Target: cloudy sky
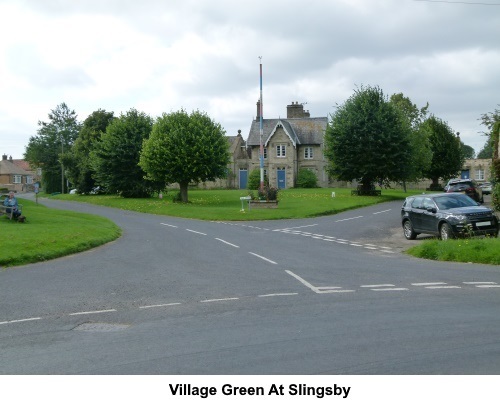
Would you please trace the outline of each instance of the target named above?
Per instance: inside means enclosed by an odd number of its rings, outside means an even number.
[[[49,112],[63,102],[76,111],[80,121],[99,108],[119,114],[134,108],[154,116],[181,109],[203,111],[223,126],[228,135],[236,135],[239,128],[246,140],[259,96],[259,63],[262,56],[264,118],[286,117],[286,105],[294,101],[305,103],[312,116],[328,116],[361,85],[380,86],[386,95],[402,92],[420,107],[429,102],[430,112],[447,122],[455,132],[460,132],[462,140],[479,152],[486,139],[480,132],[486,130],[479,121],[481,114],[493,111],[500,103],[500,0],[467,1],[365,0],[270,0],[264,1],[200,0],[0,0],[0,152],[21,159],[30,136],[36,135],[39,121],[47,121]]]

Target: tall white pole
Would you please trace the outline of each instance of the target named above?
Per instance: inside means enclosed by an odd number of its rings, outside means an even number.
[[[259,113],[260,117],[260,190],[264,191],[264,158],[263,135],[263,106],[262,83],[262,57],[259,57],[261,63],[260,64],[260,109]]]

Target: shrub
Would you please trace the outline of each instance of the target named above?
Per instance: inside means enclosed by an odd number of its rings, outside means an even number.
[[[256,168],[251,171],[248,177],[248,185],[247,185],[249,190],[258,190],[260,186],[260,168]],[[264,184],[268,186],[269,182],[267,176],[265,176],[264,180]]]
[[[301,168],[298,173],[296,186],[299,188],[317,188],[318,186],[317,177],[315,173],[311,170],[305,168]]]
[[[278,201],[278,195],[279,191],[280,190],[275,187],[270,187],[269,185],[265,185],[263,190],[259,189],[258,192],[258,197],[260,200],[273,201]]]

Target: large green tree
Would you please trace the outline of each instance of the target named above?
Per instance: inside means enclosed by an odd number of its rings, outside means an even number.
[[[67,185],[64,164],[64,158],[70,151],[80,129],[81,124],[77,121],[77,116],[74,110],[70,110],[64,102],[60,104],[48,114],[49,122],[38,121],[39,128],[36,136],[31,136],[25,151],[24,159],[28,161],[32,167],[42,167],[42,185],[47,193],[67,191]]]
[[[150,138],[144,141],[140,161],[140,165],[147,174],[148,178],[164,184],[178,183],[180,187],[181,202],[188,202],[188,185],[192,182],[213,181],[218,178],[225,178],[227,174],[227,165],[229,161],[229,148],[225,133],[221,126],[204,113],[197,111],[188,114],[185,110],[164,114],[156,120]]]
[[[410,162],[408,167],[407,178],[402,181],[406,190],[406,181],[419,181],[424,177],[424,173],[430,166],[432,159],[432,152],[428,133],[422,127],[422,122],[427,118],[429,104],[427,102],[426,106],[419,108],[407,97],[400,93],[391,95],[390,101],[402,115],[403,119],[407,121],[411,129],[410,134],[410,147],[411,153]]]
[[[91,164],[90,154],[94,149],[101,137],[106,131],[107,127],[114,118],[114,113],[106,111],[102,109],[99,109],[88,116],[84,121],[77,138],[74,143],[73,147],[65,165],[67,168],[68,177],[79,193],[88,193],[96,186],[94,177],[95,172]]]
[[[122,114],[108,125],[105,132],[97,143],[91,153],[92,168],[95,172],[94,176],[97,183],[109,193],[115,193],[125,197],[148,197],[161,189],[161,185],[156,182],[145,179],[145,173],[138,164],[143,140],[148,138],[151,132],[153,121],[151,117],[132,108],[126,114]]]
[[[356,180],[361,182],[363,188],[367,190],[371,189],[375,183],[384,184],[393,181],[402,181],[408,178],[411,154],[410,139],[411,128],[408,121],[402,119],[400,112],[387,99],[380,87],[369,87],[357,88],[352,96],[332,114],[325,133],[325,155],[330,160],[329,173],[339,180],[348,181]]]
[[[463,165],[464,159],[461,149],[460,139],[455,135],[447,123],[432,115],[422,124],[424,129],[429,133],[429,137],[433,154],[431,165],[425,173],[426,177],[432,180],[431,188],[436,190],[441,189],[439,182],[440,178],[446,179],[456,177],[459,173]]]

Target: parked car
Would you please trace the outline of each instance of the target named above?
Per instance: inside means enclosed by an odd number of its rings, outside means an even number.
[[[492,190],[492,186],[491,182],[486,182],[481,185],[480,186],[481,189],[483,194],[486,195],[491,194]]]
[[[483,194],[482,190],[474,180],[468,179],[461,179],[459,180],[454,180],[449,182],[447,191],[448,193],[453,192],[458,192],[467,194],[470,197],[477,202],[484,203]]]
[[[461,236],[489,235],[497,238],[499,229],[499,222],[493,211],[489,208],[480,205],[470,197],[462,193],[437,193],[439,194],[419,195],[407,197],[401,209],[401,218],[404,235],[407,239],[414,240],[419,233],[435,235],[444,240]]]
[[[463,179],[450,179],[447,183],[445,187],[444,186],[444,191],[447,192],[449,188],[451,183],[455,183],[460,181]]]

